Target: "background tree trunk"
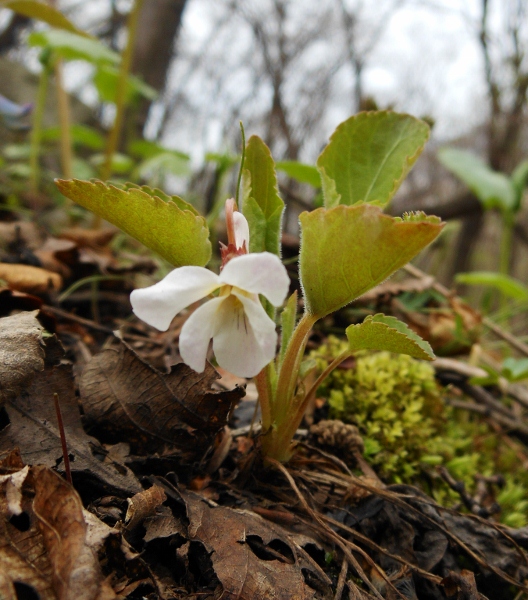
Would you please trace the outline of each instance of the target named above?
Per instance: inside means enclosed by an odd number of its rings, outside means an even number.
[[[182,16],[187,0],[147,0],[143,4],[139,20],[140,25],[135,44],[132,66],[132,72],[140,77],[149,85],[161,93],[165,86],[169,67],[174,54],[174,46],[181,22]],[[151,104],[150,100],[143,100],[130,118],[134,119],[133,128],[136,136],[140,136],[146,123]]]

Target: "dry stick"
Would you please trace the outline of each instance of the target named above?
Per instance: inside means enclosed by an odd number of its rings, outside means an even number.
[[[70,464],[67,446],[65,433],[59,401],[59,397],[57,393],[54,393],[54,402],[57,418],[62,448],[63,458],[66,477],[67,481],[73,486]]]
[[[348,572],[348,563],[346,559],[347,558],[343,558],[342,564],[338,580],[334,597],[334,600],[341,600],[342,595]]]
[[[513,347],[526,356],[528,356],[528,345],[517,339],[516,337],[504,330],[487,317],[483,317],[482,323],[496,335],[509,343]],[[413,265],[409,263],[402,268],[411,275],[419,279],[422,279],[429,276]],[[435,280],[432,286],[436,291],[448,298],[454,295],[444,286]]]
[[[478,550],[474,551],[469,545],[464,542],[433,518],[406,501],[407,498],[419,503],[431,506],[439,512],[444,511],[448,513],[455,512],[438,505],[428,499],[402,494],[397,494],[388,490],[383,490],[370,485],[353,475],[351,481],[360,487],[382,498],[399,507],[412,512],[422,518],[441,531],[461,548],[482,567],[491,571],[509,583],[528,592],[528,586],[521,584],[501,569],[490,564],[480,557]],[[523,560],[528,564],[528,558],[519,546],[505,531],[489,521],[475,515],[468,515],[468,518],[482,522],[494,529],[514,546]],[[332,482],[342,486],[346,486],[343,476],[339,478],[327,475],[323,478],[316,473],[310,473],[310,477],[313,483],[318,479],[325,483]]]
[[[380,600],[383,600],[383,598],[368,578],[357,560],[347,546],[346,541],[328,527],[318,514],[309,506],[290,473],[280,462],[268,457],[266,460],[283,473],[305,510],[331,539],[339,546],[344,554],[373,594]],[[398,595],[400,598],[404,598],[398,591],[381,568],[372,561],[362,549],[355,547],[355,550],[359,552],[364,558],[371,562],[373,567],[377,569],[380,575]]]
[[[91,320],[87,319],[57,308],[47,305],[43,305],[42,309],[55,315],[59,317],[79,323],[85,326],[105,333],[112,334],[113,330],[107,327],[105,327]],[[146,337],[145,340],[149,340]]]

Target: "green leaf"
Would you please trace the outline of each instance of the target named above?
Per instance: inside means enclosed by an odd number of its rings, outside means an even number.
[[[0,0],[0,8],[5,8],[10,9],[22,15],[33,19],[43,21],[52,27],[62,29],[88,37],[88,35],[79,29],[58,10],[46,3],[35,0]]]
[[[349,326],[346,330],[350,351],[365,350],[376,350],[404,354],[423,360],[434,360],[434,354],[429,344],[421,338],[404,323],[394,317],[378,314],[366,317],[363,323]]]
[[[93,81],[99,94],[100,100],[104,102],[114,103],[116,98],[118,82],[120,75],[119,69],[109,64],[101,64],[98,68],[94,76]],[[125,96],[125,101],[127,104],[141,97],[143,97],[151,101],[156,99],[158,95],[157,91],[143,81],[137,76],[129,74],[127,78]]]
[[[516,359],[518,358],[509,357],[503,361],[501,374],[510,382],[514,382],[522,380],[528,378],[528,358],[524,358]]]
[[[157,188],[154,188],[146,185],[140,186],[133,183],[127,183],[122,188],[126,190],[133,189],[139,189],[151,196],[160,198],[166,202],[173,202],[183,211],[190,211],[197,216],[201,215],[195,207],[178,196],[174,195],[169,195]]]
[[[242,208],[242,212],[248,221],[250,233],[250,252],[259,252],[266,251],[280,255],[280,242],[282,214],[284,209],[284,203],[278,193],[277,182],[274,162],[269,149],[263,141],[257,136],[252,136],[246,146],[243,170],[243,180],[244,190]]]
[[[178,176],[185,176],[190,174],[189,159],[184,159],[171,151],[166,151],[146,159],[139,164],[136,171],[138,178],[152,182],[153,179],[161,184],[165,175],[170,174]]]
[[[498,208],[504,211],[510,211],[514,209],[516,198],[516,193],[511,181],[506,175],[492,170],[476,155],[468,151],[452,148],[444,148],[438,151],[438,158],[442,164],[461,180],[477,197],[485,209]]]
[[[112,157],[112,172],[119,174],[125,174],[130,172],[134,166],[134,161],[128,156],[124,154],[115,152]],[[106,163],[106,155],[103,153],[92,154],[89,161],[94,167],[100,167]]]
[[[50,49],[63,58],[67,60],[85,60],[93,64],[109,63],[112,64],[119,64],[120,60],[120,55],[107,47],[103,43],[96,39],[83,36],[72,32],[59,29],[51,29],[31,33],[28,39],[28,43],[33,46],[39,46]]]
[[[516,200],[514,208],[514,211],[518,211],[521,207],[522,200],[523,196],[525,190],[528,185],[528,160],[524,160],[515,168],[511,176],[511,181],[515,190],[516,194]]]
[[[72,124],[70,127],[70,133],[72,141],[75,145],[82,146],[95,151],[103,150],[105,146],[105,140],[102,134],[94,128],[80,124]],[[57,141],[61,139],[61,129],[59,125],[45,129],[42,133],[42,141]]]
[[[427,217],[423,214],[407,215],[404,219],[394,218],[382,213],[380,208],[366,204],[354,206],[338,206],[332,209],[321,208],[309,213],[305,212],[300,215],[301,228],[300,275],[307,312],[320,318],[341,308],[384,280],[410,260],[437,237],[443,226],[437,217]]]
[[[288,176],[302,183],[306,183],[315,188],[321,188],[321,177],[318,169],[314,166],[295,161],[281,161],[276,163],[276,169],[282,171]]]
[[[394,195],[421,152],[429,136],[429,126],[424,122],[411,116],[387,111],[359,113],[339,125],[331,137],[330,141],[317,160],[317,166],[321,174],[326,207],[330,208],[339,204],[350,205],[360,202],[368,202],[386,205]]]
[[[208,238],[209,233],[203,217],[198,216],[190,210],[182,210],[173,201],[166,201],[157,196],[153,196],[141,189],[133,188],[123,190],[99,181],[63,180],[56,180],[57,187],[67,197],[115,225],[160,255],[175,266],[193,265],[204,266],[209,261],[211,254],[211,244]]]
[[[165,147],[153,141],[141,139],[135,139],[128,146],[128,152],[133,155],[145,159],[150,158],[159,154],[169,152],[186,161],[190,161],[190,156],[182,151]]]
[[[279,364],[282,364],[286,350],[296,325],[297,313],[297,290],[295,290],[288,300],[286,305],[281,314],[281,340],[279,360]]]
[[[458,273],[455,278],[456,282],[471,285],[477,285],[491,287],[500,291],[506,296],[516,300],[528,301],[528,287],[518,280],[507,275],[491,271],[476,271],[467,273]]]

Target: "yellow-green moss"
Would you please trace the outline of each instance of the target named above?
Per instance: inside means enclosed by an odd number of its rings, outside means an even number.
[[[468,493],[473,494],[476,487],[475,475],[489,476],[502,473],[507,483],[501,491],[495,488],[496,496],[490,500],[500,503],[502,510],[500,520],[509,525],[518,527],[528,523],[528,476],[517,455],[479,415],[453,409],[443,403],[441,390],[435,379],[433,366],[404,355],[381,353],[359,355],[353,368],[336,369],[318,390],[318,395],[327,399],[331,417],[354,423],[358,426],[365,442],[365,457],[383,479],[391,483],[404,482],[421,486],[441,504],[451,506],[460,503],[460,496],[448,487],[435,471],[436,464],[445,466],[454,478],[465,483]],[[310,358],[315,359],[319,373],[346,348],[347,342],[330,335],[326,343],[311,353]]]

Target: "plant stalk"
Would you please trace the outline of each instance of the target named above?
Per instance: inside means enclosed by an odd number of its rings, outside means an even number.
[[[33,110],[32,126],[30,140],[30,156],[29,160],[30,172],[30,179],[29,186],[31,192],[37,194],[40,182],[40,154],[42,127],[50,73],[50,69],[47,62],[41,66],[43,67],[40,75],[34,111]]]
[[[60,142],[62,173],[64,178],[69,179],[73,178],[73,173],[72,164],[73,160],[71,131],[70,127],[71,123],[70,108],[68,95],[63,84],[63,64],[62,59],[57,59],[54,66],[57,95],[58,111],[60,127]]]

